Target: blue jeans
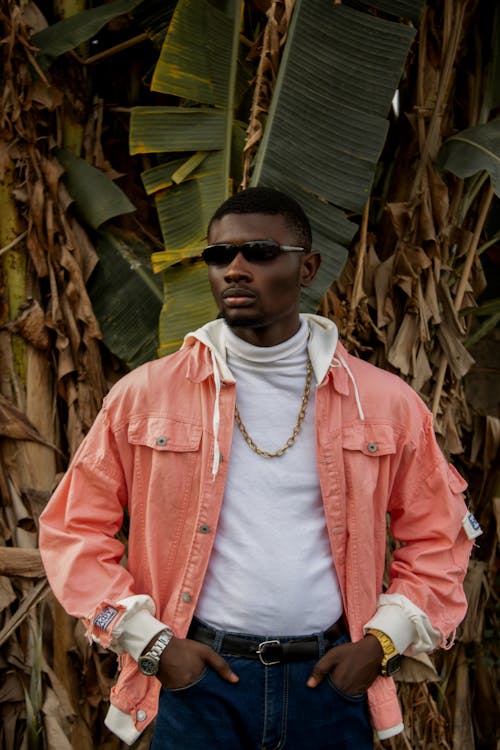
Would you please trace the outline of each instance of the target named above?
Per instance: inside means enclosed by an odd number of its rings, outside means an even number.
[[[227,683],[211,669],[205,669],[196,682],[184,688],[172,690],[163,689],[160,696],[159,711],[150,750],[373,750],[373,735],[368,716],[366,696],[349,696],[338,689],[329,677],[314,689],[306,687],[306,681],[316,660],[266,666],[257,660],[232,656],[221,653],[241,680],[236,684]],[[319,638],[320,656],[325,651],[321,634]],[[333,644],[333,648],[349,639],[346,635]],[[214,644],[217,651],[222,636]],[[283,643],[288,639],[277,636]]]

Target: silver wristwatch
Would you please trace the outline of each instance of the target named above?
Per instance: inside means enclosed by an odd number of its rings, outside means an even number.
[[[165,628],[160,634],[149,651],[145,654],[140,656],[138,660],[138,668],[145,676],[154,676],[158,673],[160,660],[162,654],[167,645],[168,645],[174,634],[169,628]]]

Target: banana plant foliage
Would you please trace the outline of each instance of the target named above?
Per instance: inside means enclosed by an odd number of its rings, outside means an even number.
[[[77,47],[87,41],[109,22],[118,16],[131,11],[144,0],[113,0],[97,7],[82,11],[49,26],[33,35],[31,40],[37,49],[37,62],[43,70],[48,70],[52,62],[61,55]]]
[[[158,153],[158,165],[144,173],[143,180],[147,193],[155,196],[165,248],[163,252],[153,254],[154,270],[163,270],[166,295],[166,301],[160,317],[160,355],[177,349],[186,332],[215,317],[216,311],[206,280],[206,272],[199,259],[206,234],[206,226],[215,209],[230,193],[230,171],[241,11],[241,0],[228,0],[215,3],[208,0],[179,0],[169,27],[152,80],[152,90],[182,99],[183,106],[137,107],[131,112],[130,147],[132,153]]]
[[[500,198],[500,116],[490,121],[471,128],[466,129],[450,137],[442,146],[436,161],[438,167],[444,171],[449,171],[461,178],[475,178],[477,184],[482,184],[484,176],[489,175],[495,195]],[[477,307],[465,310],[464,313],[472,314],[482,321],[475,326],[472,333],[465,342],[465,346],[470,348],[483,338],[500,323],[500,300],[489,300]],[[500,231],[497,230],[486,244],[484,249],[498,241],[500,237]],[[498,210],[491,221],[493,226],[498,226]],[[497,81],[500,80],[497,69]],[[491,91],[495,90],[490,86]]]
[[[303,309],[315,310],[325,291],[339,273],[358,225],[347,217],[363,212],[387,133],[390,108],[415,31],[422,2],[413,0],[385,0],[332,4],[330,0],[297,0],[252,182],[277,187],[299,199],[311,219],[315,246],[323,255],[321,271],[313,288],[303,298]],[[160,319],[160,355],[177,349],[185,333],[216,314],[199,256],[205,240],[206,226],[215,208],[238,186],[231,183],[231,144],[238,129],[234,121],[241,8],[240,0],[179,0],[166,36],[152,81],[152,89],[179,98],[179,106],[137,108],[132,111],[130,145],[132,153],[157,153],[157,164],[142,175],[146,191],[155,198],[166,250],[153,256],[154,269],[164,273],[166,300]],[[382,13],[367,12],[375,7]]]
[[[458,177],[466,178],[483,171],[487,172],[490,176],[495,194],[500,198],[500,116],[491,121],[462,131],[449,138],[443,145],[438,156],[437,163],[440,169],[450,171]]]
[[[348,246],[358,227],[345,215],[362,213],[370,192],[378,161],[387,135],[389,109],[402,74],[409,47],[415,32],[413,28],[398,21],[364,12],[363,5],[376,6],[387,12],[416,20],[420,3],[387,0],[350,7],[346,3],[333,5],[329,0],[300,0],[296,5],[263,139],[251,183],[269,185],[291,193],[303,206],[311,220],[315,249],[322,253],[322,265],[313,286],[304,293],[303,307],[315,311],[322,296],[337,276],[344,262]]]
[[[102,171],[65,149],[54,148],[53,153],[64,168],[63,181],[72,199],[79,219],[93,230],[99,262],[88,284],[88,289],[107,347],[127,365],[132,368],[156,356],[158,347],[158,320],[163,300],[162,280],[151,269],[150,250],[136,234],[111,228],[110,222],[118,217],[136,210],[124,192]],[[175,0],[113,0],[59,21],[32,36],[32,41],[37,50],[37,63],[46,71],[58,57],[86,42],[99,32],[105,25],[118,16],[129,13],[160,48],[175,6]]]
[[[144,362],[155,358],[158,346],[158,319],[163,301],[163,293],[161,279],[153,273],[150,261],[150,248],[132,232],[110,227],[100,232],[96,248],[100,261],[93,272],[87,285],[94,311],[99,321],[104,340],[108,348],[130,368],[134,368]]]
[[[474,315],[478,319],[486,318],[481,323],[474,328],[471,334],[464,343],[467,348],[470,348],[487,335],[491,331],[500,324],[500,298],[489,300],[483,304],[475,308],[471,308],[463,312]]]
[[[69,193],[75,202],[77,213],[84,223],[96,230],[109,220],[116,217],[136,210],[126,195],[105,173],[89,164],[83,159],[76,156],[69,150],[62,148],[54,148],[54,154],[65,170],[63,178]]]

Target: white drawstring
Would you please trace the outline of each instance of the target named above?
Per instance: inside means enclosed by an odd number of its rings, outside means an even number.
[[[359,416],[362,421],[365,421],[365,416],[361,404],[359,393],[355,379],[349,367],[346,362],[340,354],[336,354],[332,361],[332,365],[337,358],[345,369],[352,383]],[[339,366],[334,364],[333,366]]]
[[[212,479],[214,480],[218,472],[220,461],[220,450],[218,438],[220,422],[220,407],[219,402],[220,398],[221,384],[219,369],[213,349],[210,349],[212,358],[215,386],[215,399],[213,415],[214,448],[212,471]]]

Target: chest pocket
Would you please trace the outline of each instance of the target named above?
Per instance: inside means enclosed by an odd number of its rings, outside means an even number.
[[[201,426],[194,425],[163,417],[144,417],[131,422],[128,429],[128,440],[130,444],[145,446],[161,452],[186,452],[197,451],[200,445],[202,430]]]
[[[367,518],[371,517],[375,498],[388,498],[390,490],[391,478],[390,457],[396,453],[397,448],[396,439],[392,427],[386,425],[366,424],[345,427],[342,432],[343,459],[347,493],[356,505],[367,512]]]
[[[349,451],[355,451],[361,453],[365,456],[376,458],[382,456],[396,453],[396,442],[393,429],[387,425],[379,425],[367,424],[365,425],[354,425],[344,428],[342,432],[342,441],[343,449]]]
[[[168,505],[173,520],[173,505],[180,514],[193,493],[193,489],[200,476],[200,450],[203,427],[165,417],[149,416],[138,418],[128,425],[128,443],[134,447],[134,465],[133,480],[136,493],[152,509],[164,510]]]

